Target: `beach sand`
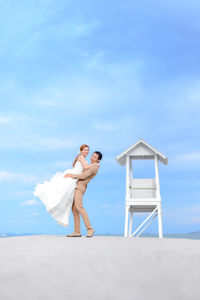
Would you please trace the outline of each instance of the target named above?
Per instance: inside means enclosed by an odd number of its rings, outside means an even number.
[[[77,238],[68,238],[64,236],[28,236],[24,237],[13,237],[0,239],[0,300],[15,299],[30,300],[35,299],[70,300],[77,299],[86,300],[106,299],[113,300],[124,299],[128,300],[155,299],[178,299],[185,300],[200,299],[200,240],[143,238],[133,239],[110,236],[95,236],[89,240],[85,237]]]

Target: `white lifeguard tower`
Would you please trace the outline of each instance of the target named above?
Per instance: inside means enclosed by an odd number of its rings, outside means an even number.
[[[154,219],[158,216],[158,226],[159,238],[163,238],[162,221],[161,202],[160,187],[158,165],[158,161],[162,161],[161,162],[166,165],[168,161],[167,157],[155,149],[144,141],[145,140],[140,139],[123,153],[116,157],[117,162],[122,166],[126,165],[126,189],[125,212],[125,222],[124,237],[132,237],[136,237],[140,236],[143,231],[147,228]],[[155,178],[149,179],[139,179],[133,178],[132,165],[132,160],[145,160],[148,159],[155,159]],[[133,213],[136,212],[148,212],[150,213],[141,225],[132,233],[132,227]],[[129,235],[128,232],[128,221],[129,223]],[[130,223],[129,220],[129,212],[130,214]]]

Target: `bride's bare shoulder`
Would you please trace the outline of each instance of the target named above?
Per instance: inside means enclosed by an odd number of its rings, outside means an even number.
[[[82,154],[80,155],[79,156],[77,160],[80,161],[85,160],[83,155]]]

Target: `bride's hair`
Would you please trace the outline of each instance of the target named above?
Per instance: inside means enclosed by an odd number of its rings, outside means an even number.
[[[81,151],[86,147],[90,148],[89,147],[87,144],[84,144],[80,146],[80,151]],[[73,163],[73,168],[78,158],[81,154],[78,154]]]

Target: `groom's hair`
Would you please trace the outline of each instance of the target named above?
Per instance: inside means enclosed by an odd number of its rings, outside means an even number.
[[[101,152],[97,151],[93,152],[96,153],[98,155],[98,159],[101,160],[103,156]]]

